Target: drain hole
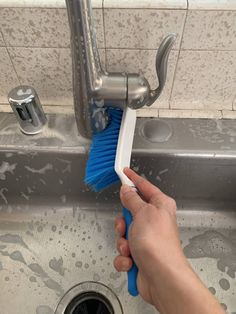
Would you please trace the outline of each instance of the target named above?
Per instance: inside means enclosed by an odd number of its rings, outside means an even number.
[[[112,306],[108,299],[103,295],[99,293],[92,291],[88,292],[87,292],[80,294],[73,299],[69,304],[66,309],[64,313],[67,314],[114,314],[114,311]]]

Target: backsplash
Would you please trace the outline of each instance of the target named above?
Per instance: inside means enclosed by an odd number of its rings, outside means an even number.
[[[163,93],[156,103],[151,108],[139,110],[139,116],[182,117],[236,118],[236,1],[225,0],[145,0],[95,0],[93,4],[99,50],[103,67],[110,71],[142,72],[149,80],[153,88],[157,87],[158,83],[155,71],[155,54],[164,36],[171,32],[177,33],[177,40],[170,57],[167,82]],[[73,112],[71,61],[69,44],[69,29],[64,0],[26,0],[22,1],[0,0],[0,110],[9,111],[10,107],[7,103],[7,95],[10,89],[20,84],[28,84],[34,86],[47,112]]]

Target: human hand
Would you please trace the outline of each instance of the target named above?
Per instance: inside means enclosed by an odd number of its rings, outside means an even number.
[[[145,301],[154,304],[152,289],[151,283],[154,277],[158,276],[158,271],[162,269],[163,265],[168,268],[168,265],[172,264],[174,259],[176,265],[182,266],[188,264],[184,255],[180,243],[176,219],[176,204],[174,200],[160,191],[160,190],[149,182],[138,175],[130,169],[126,168],[124,172],[134,184],[138,190],[139,195],[131,188],[125,185],[121,187],[120,195],[122,203],[131,213],[133,217],[133,222],[130,227],[129,232],[129,242],[124,238],[125,234],[125,222],[123,218],[116,219],[116,229],[118,234],[117,247],[120,255],[115,258],[114,263],[115,268],[119,271],[127,271],[131,268],[132,264],[131,254],[139,269],[137,281],[139,293]]]
[[[193,270],[184,255],[181,247],[176,218],[176,204],[174,200],[162,192],[156,187],[127,167],[124,171],[137,188],[139,194],[133,189],[125,185],[121,187],[120,196],[123,204],[131,213],[133,217],[133,221],[129,229],[129,242],[124,238],[125,234],[125,222],[123,218],[117,218],[116,223],[116,229],[118,234],[117,247],[120,255],[115,258],[114,263],[115,268],[119,271],[127,271],[131,268],[132,264],[131,254],[139,270],[137,280],[138,289],[140,294],[146,302],[153,304],[162,314],[226,314],[218,302],[204,285]]]

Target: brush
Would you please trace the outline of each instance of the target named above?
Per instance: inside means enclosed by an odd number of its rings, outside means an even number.
[[[120,179],[121,183],[129,186],[133,188],[137,191],[132,181],[125,175],[123,171],[125,167],[130,167],[131,156],[134,136],[136,121],[136,111],[129,108],[126,108],[123,113],[118,140],[117,147],[115,163],[115,170]],[[137,281],[137,277],[138,269],[133,259],[133,263],[131,268],[128,272],[128,289],[129,293],[133,296],[138,296]],[[128,235],[129,229],[132,222],[132,216],[130,212],[127,208],[123,207],[122,211],[123,215],[126,225],[126,232],[125,236],[128,241]]]
[[[101,132],[94,135],[92,141],[89,157],[86,167],[85,183],[91,187],[94,191],[98,192],[106,188],[120,180],[122,184],[126,184],[135,188],[133,182],[124,174],[123,169],[130,166],[131,155],[136,121],[136,111],[126,107],[123,112],[121,109],[109,107],[107,110],[110,120],[106,129]],[[134,261],[132,267],[128,272],[128,291],[133,296],[138,296],[137,281],[137,277],[138,269]],[[129,227],[132,222],[132,216],[128,209],[124,208],[122,210],[124,219],[126,223],[126,231],[125,236],[128,241],[128,235]]]

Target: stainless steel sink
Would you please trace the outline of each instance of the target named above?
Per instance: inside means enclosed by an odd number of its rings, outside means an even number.
[[[1,314],[49,314],[74,313],[66,309],[67,303],[78,293],[83,296],[92,291],[104,296],[115,313],[144,314],[157,313],[152,307],[147,305],[139,298],[131,298],[127,292],[126,274],[117,273],[112,266],[113,259],[116,254],[115,245],[114,219],[120,212],[118,185],[98,194],[89,191],[83,184],[84,171],[89,143],[76,136],[75,122],[72,116],[54,115],[49,116],[49,125],[42,134],[29,137],[21,134],[11,114],[0,114],[0,292]],[[139,119],[137,124],[132,163],[134,169],[160,187],[163,191],[176,198],[178,206],[178,219],[184,251],[194,268],[210,290],[219,300],[229,313],[236,314],[236,128],[234,121],[155,119]],[[103,312],[96,307],[95,303],[86,307],[86,301],[78,313],[98,314]]]

